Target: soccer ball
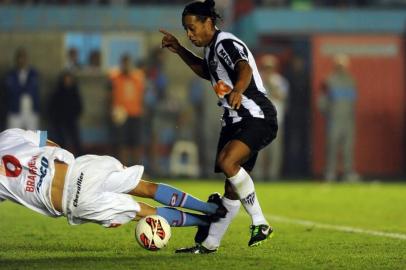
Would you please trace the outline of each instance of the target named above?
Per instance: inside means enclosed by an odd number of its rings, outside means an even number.
[[[138,221],[135,231],[135,235],[136,239],[140,246],[148,250],[152,251],[156,251],[165,247],[167,244],[171,236],[171,230],[170,226],[166,220],[162,217],[158,215],[151,215],[145,217]]]

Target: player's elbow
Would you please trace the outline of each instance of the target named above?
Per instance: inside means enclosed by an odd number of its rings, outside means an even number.
[[[237,72],[241,74],[248,74],[252,75],[253,71],[251,67],[247,61],[243,60],[236,62],[236,67],[235,67]]]

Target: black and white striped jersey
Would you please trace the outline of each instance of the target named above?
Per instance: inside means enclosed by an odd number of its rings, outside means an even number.
[[[209,70],[211,81],[213,87],[220,81],[224,81],[232,90],[237,79],[237,73],[234,68],[239,61],[247,61],[251,68],[253,73],[251,81],[248,87],[243,94],[240,108],[237,110],[232,109],[228,102],[228,95],[223,96],[219,96],[219,103],[224,109],[223,120],[226,125],[239,122],[244,119],[249,118],[256,118],[269,119],[276,116],[276,111],[273,105],[267,96],[267,92],[264,87],[253,56],[246,45],[233,34],[217,30],[210,45],[204,48],[204,58]]]

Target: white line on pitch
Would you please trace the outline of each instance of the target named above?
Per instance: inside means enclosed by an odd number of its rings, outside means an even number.
[[[371,230],[346,226],[326,224],[305,220],[299,219],[295,219],[281,216],[273,215],[267,215],[270,219],[271,223],[273,221],[292,224],[295,224],[303,226],[323,229],[332,230],[351,233],[356,233],[365,234],[382,237],[392,238],[397,239],[406,240],[406,234],[396,233],[391,233]]]

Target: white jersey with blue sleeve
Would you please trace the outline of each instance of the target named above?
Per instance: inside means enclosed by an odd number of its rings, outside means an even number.
[[[9,129],[0,133],[0,201],[5,200],[9,200],[25,206],[37,212],[50,216],[57,217],[63,215],[53,208],[51,201],[51,189],[52,181],[55,171],[54,160],[58,160],[70,164],[74,163],[75,157],[69,152],[61,148],[46,145],[47,139],[47,131],[36,131],[17,129]]]

